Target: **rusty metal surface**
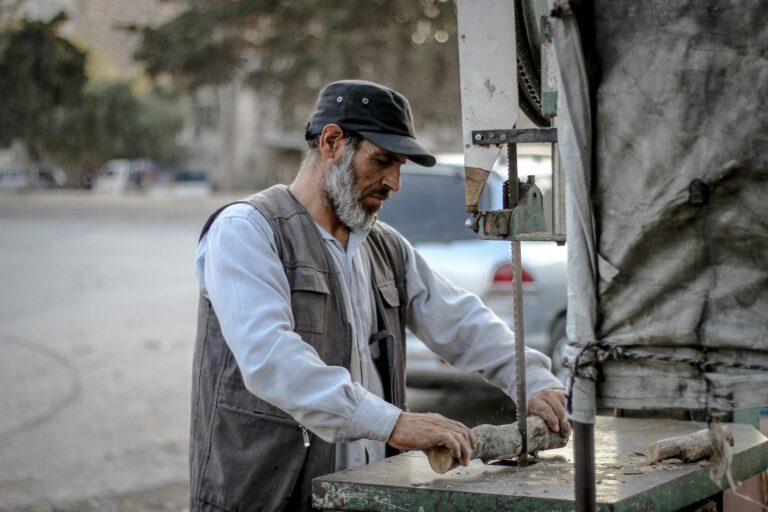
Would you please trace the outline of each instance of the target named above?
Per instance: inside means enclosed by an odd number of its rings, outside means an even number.
[[[474,145],[480,145],[526,143],[557,143],[557,128],[534,128],[532,129],[502,129],[480,130],[472,131],[472,140]]]
[[[466,166],[465,169],[465,193],[466,211],[471,213],[478,211],[478,204],[484,187],[490,173],[491,172],[480,168]]]
[[[360,468],[340,472],[315,479],[313,486],[316,507],[343,510],[465,510],[469,505],[474,510],[573,510],[573,448],[570,442],[565,448],[542,453],[526,468],[507,465],[484,465],[478,460],[443,475],[433,473],[423,453],[411,452]],[[597,495],[598,509],[608,511],[641,510],[675,510],[721,491],[708,478],[707,462],[687,463],[671,461],[651,466],[645,463],[643,453],[649,444],[664,438],[691,433],[704,428],[706,424],[671,420],[598,417],[595,432]],[[768,440],[751,426],[735,424],[730,426],[735,438],[733,469],[735,478],[744,479],[768,468]]]

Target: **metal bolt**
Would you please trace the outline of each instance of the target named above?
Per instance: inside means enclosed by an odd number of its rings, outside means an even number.
[[[363,104],[367,105],[369,103],[369,99],[367,98],[363,98],[362,101]]]
[[[503,141],[505,141],[507,138],[506,134],[501,134],[500,136],[500,140]]]
[[[481,139],[483,138],[481,134],[475,134],[474,138],[475,138],[476,142],[477,141],[483,140]]]
[[[342,103],[342,97],[340,96],[338,97],[337,97],[336,101],[340,103],[341,101]]]
[[[490,138],[494,138],[494,133],[489,133],[488,136]]]

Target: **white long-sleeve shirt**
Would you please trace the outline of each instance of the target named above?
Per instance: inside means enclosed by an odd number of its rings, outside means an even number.
[[[251,205],[239,203],[228,207],[218,217],[199,244],[196,259],[196,270],[202,294],[210,300],[219,320],[224,337],[240,368],[246,388],[264,400],[289,413],[300,423],[326,441],[337,443],[336,470],[383,458],[385,444],[401,411],[382,399],[382,383],[371,360],[368,341],[375,328],[375,307],[369,262],[365,251],[359,250],[368,232],[351,231],[346,250],[338,240],[318,226],[336,267],[354,342],[349,369],[325,365],[314,349],[294,332],[290,287],[277,252],[274,234],[268,221]],[[477,296],[457,288],[429,269],[426,263],[407,241],[401,238],[404,251],[408,300],[407,325],[430,349],[459,369],[478,373],[514,397],[516,365],[513,333]],[[550,371],[550,359],[535,350],[526,349],[526,394],[528,398],[542,389],[562,387]]]

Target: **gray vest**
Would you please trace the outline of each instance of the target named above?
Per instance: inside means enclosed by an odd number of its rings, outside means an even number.
[[[288,414],[255,396],[246,389],[239,369],[223,337],[216,314],[209,301],[200,295],[198,329],[194,355],[190,449],[191,511],[239,511],[308,510],[310,506],[311,479],[334,471],[335,455],[334,446],[309,433]],[[291,305],[297,333],[316,350],[326,364],[349,368],[353,340],[335,267],[312,217],[282,184],[249,197],[247,201],[262,213],[274,231],[278,252],[291,289]],[[383,381],[387,400],[404,409],[405,315],[407,300],[403,254],[399,240],[385,224],[377,222],[361,248],[369,253],[379,329],[385,330],[372,338],[381,354],[376,363]],[[203,230],[205,234],[222,208],[210,217]],[[306,435],[309,439],[309,447],[305,446]]]

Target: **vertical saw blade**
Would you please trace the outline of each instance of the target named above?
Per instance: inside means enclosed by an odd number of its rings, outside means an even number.
[[[463,137],[465,160],[465,178],[466,208],[468,212],[477,212],[482,190],[500,152],[500,146],[476,145],[472,131],[509,129],[516,125],[519,115],[517,65],[517,46],[515,26],[515,2],[510,0],[459,0],[457,4]],[[525,397],[525,367],[523,331],[520,242],[512,242],[512,259],[515,283],[513,290],[514,322],[517,361],[516,402],[523,449],[519,459],[520,466],[527,464],[527,413]],[[517,196],[517,179],[516,158],[510,158],[510,170],[509,189]],[[512,144],[510,151],[515,151]]]

